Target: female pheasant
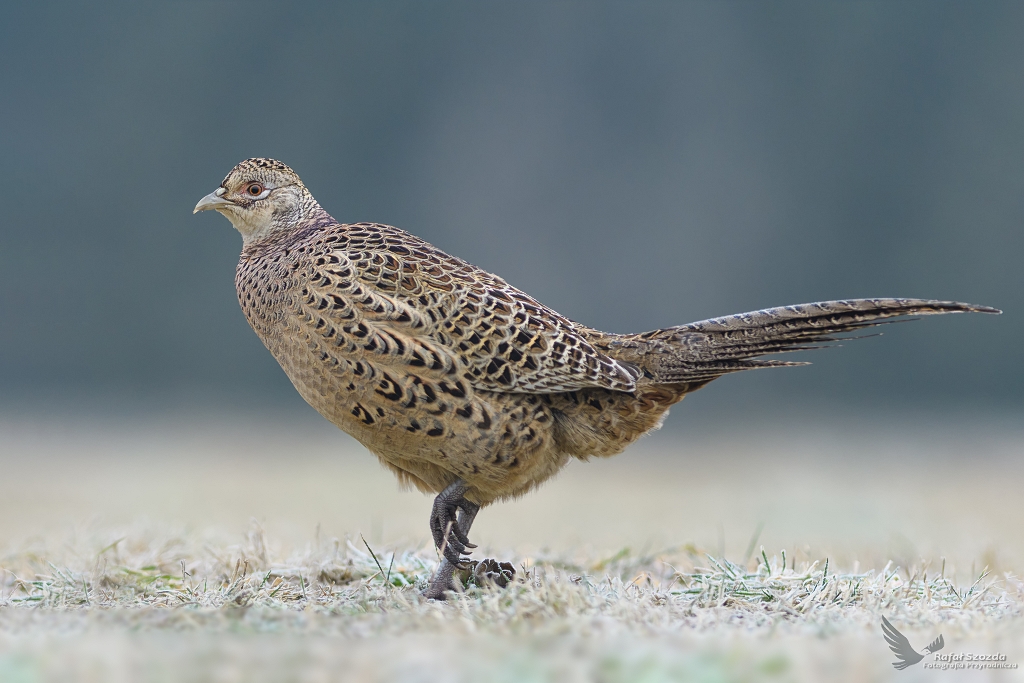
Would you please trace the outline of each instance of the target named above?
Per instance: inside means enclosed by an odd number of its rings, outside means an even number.
[[[239,303],[251,326],[310,405],[369,449],[406,484],[437,494],[429,521],[434,541],[445,559],[425,595],[442,599],[471,544],[467,535],[479,507],[526,493],[556,473],[571,458],[610,457],[661,423],[670,406],[719,376],[740,370],[801,364],[757,358],[765,355],[805,349],[836,340],[836,335],[874,325],[899,316],[962,312],[998,313],[997,309],[954,302],[911,299],[867,299],[823,302],[762,310],[631,335],[606,334],[569,320],[504,281],[397,228],[376,224],[340,224],[320,206],[289,166],[271,159],[253,158],[236,165],[216,190],[196,204],[195,212],[214,209],[228,218],[244,239],[235,279]]]

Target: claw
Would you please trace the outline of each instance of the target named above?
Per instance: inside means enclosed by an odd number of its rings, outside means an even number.
[[[436,547],[453,563],[461,563],[461,556],[466,549],[460,538],[460,534],[454,532],[458,527],[455,515],[455,508],[446,506],[431,516],[431,529]]]
[[[469,542],[467,535],[463,532],[458,524],[452,524],[451,531],[459,542],[463,545],[464,548],[474,548],[478,546]]]
[[[449,521],[446,526],[445,533],[445,537],[441,545],[440,550],[443,556],[447,558],[449,561],[458,566],[463,562],[462,554],[464,554],[465,549],[460,542],[456,539],[451,538],[450,532],[454,525],[454,521]]]

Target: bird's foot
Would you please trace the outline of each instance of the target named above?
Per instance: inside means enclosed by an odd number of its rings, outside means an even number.
[[[479,510],[480,506],[465,499],[464,495],[468,488],[464,482],[458,480],[446,488],[435,498],[430,518],[430,527],[435,545],[445,559],[452,564],[454,568],[464,568],[463,554],[469,554],[469,550],[477,547],[469,541],[467,534],[473,519]]]

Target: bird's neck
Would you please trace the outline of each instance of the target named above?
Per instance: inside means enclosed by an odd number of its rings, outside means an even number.
[[[281,238],[334,222],[333,218],[308,194],[298,205],[286,211],[276,211],[264,220],[256,224],[232,221],[243,237],[243,249],[263,242],[278,242]]]

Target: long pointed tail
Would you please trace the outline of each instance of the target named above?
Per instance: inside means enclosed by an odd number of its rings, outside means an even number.
[[[841,335],[915,316],[965,312],[1000,313],[998,309],[957,302],[916,299],[889,298],[844,300],[794,305],[732,315],[619,338],[609,344],[609,351],[617,357],[634,362],[645,370],[648,377],[656,383],[706,382],[725,374],[755,368],[803,365],[808,364],[773,360],[758,360],[759,356],[817,348],[852,337]]]

